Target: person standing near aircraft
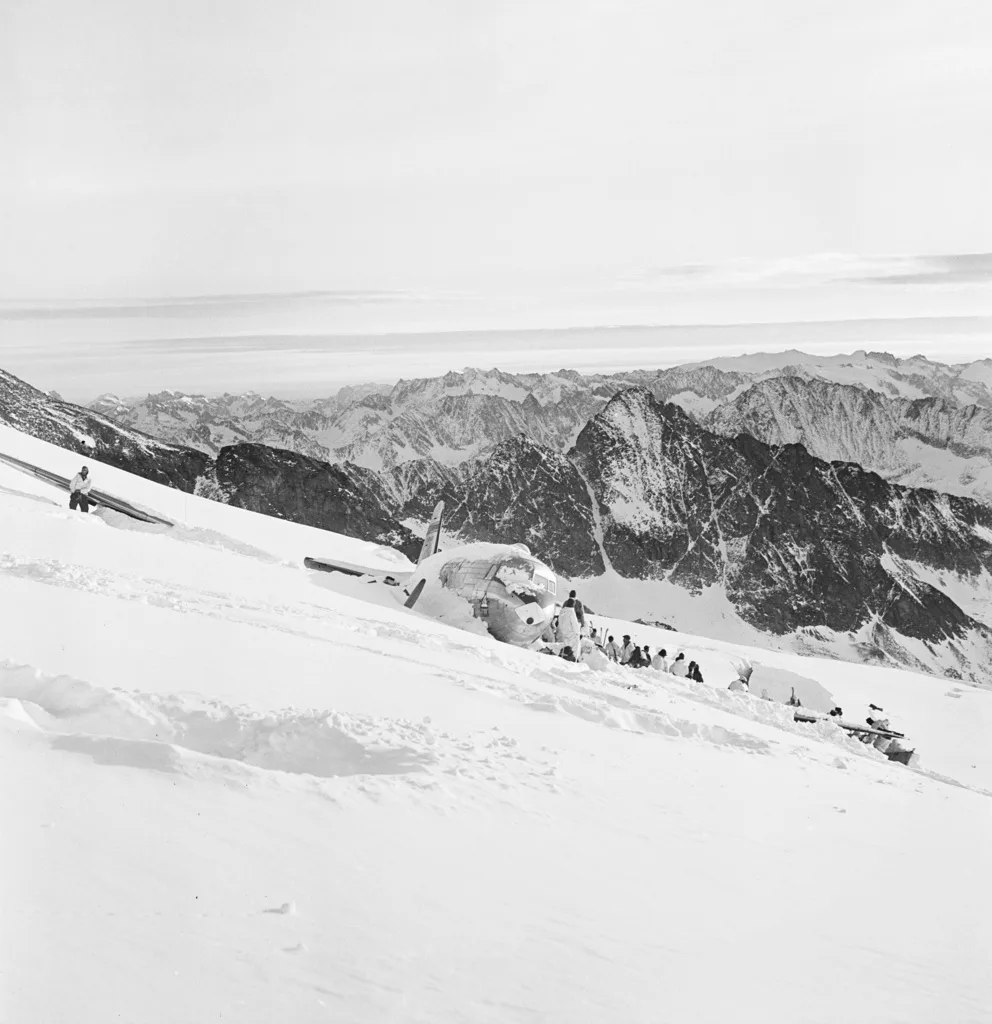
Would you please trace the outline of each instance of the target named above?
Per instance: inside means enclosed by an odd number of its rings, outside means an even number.
[[[584,607],[581,601],[577,598],[575,590],[570,590],[569,599],[573,604],[575,610],[575,614],[580,628],[585,625],[585,620]]]
[[[576,661],[581,650],[581,635],[580,626],[575,609],[575,602],[571,596],[564,604],[559,614],[557,632],[557,641],[571,648],[576,655]]]
[[[89,477],[88,467],[84,466],[73,478],[70,484],[70,499],[69,506],[70,510],[77,510],[77,505],[84,514],[89,512],[89,494],[92,487],[92,481]]]
[[[610,635],[603,649],[604,653],[611,662],[619,662],[620,658],[620,648],[616,643],[614,637]]]

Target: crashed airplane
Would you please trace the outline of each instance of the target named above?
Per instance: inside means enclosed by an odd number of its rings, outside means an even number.
[[[556,613],[558,578],[554,571],[531,555],[526,545],[468,544],[439,552],[444,505],[441,501],[435,508],[415,569],[409,573],[386,572],[339,561],[307,557],[304,566],[317,571],[341,572],[384,584],[403,587],[407,595],[406,606],[413,607],[425,589],[436,585],[452,591],[471,605],[474,616],[483,622],[492,636],[505,643],[526,647],[538,640]]]

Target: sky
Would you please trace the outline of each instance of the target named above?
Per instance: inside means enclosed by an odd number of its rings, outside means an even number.
[[[265,334],[270,358],[253,365],[262,378],[293,355],[286,337],[334,337],[383,333],[608,324],[739,323],[992,315],[992,212],[986,175],[992,163],[992,6],[967,0],[696,0],[591,0],[362,0],[269,0],[6,0],[0,13],[0,364],[67,389],[92,390],[80,362],[113,363],[116,390],[137,391],[179,371],[190,345],[154,362],[147,343],[225,338],[231,359],[240,358],[239,336]],[[344,381],[378,367],[337,357],[317,371]],[[223,387],[215,366],[200,379],[200,391]],[[291,386],[313,383],[310,362]],[[962,357],[989,344],[985,334]]]

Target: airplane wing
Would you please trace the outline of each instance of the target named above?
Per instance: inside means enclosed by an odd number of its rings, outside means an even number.
[[[306,568],[319,571],[330,572],[338,572],[357,577],[369,577],[374,581],[393,586],[400,586],[410,578],[413,573],[407,572],[397,572],[366,567],[343,561],[306,557],[303,562]]]
[[[432,516],[418,560],[418,565],[426,558],[438,552],[444,508],[444,501],[439,501],[433,511]]]
[[[400,586],[407,582],[414,574],[410,572],[396,572],[379,569],[375,569],[338,560],[307,557],[303,561],[306,568],[319,571],[338,572],[358,577],[368,577],[373,581],[395,586]],[[436,553],[438,549],[444,506],[443,501],[439,501],[435,507],[418,560],[418,565],[426,558]],[[412,607],[424,587],[421,586],[414,594],[408,607]]]
[[[147,510],[135,506],[121,498],[93,488],[88,495],[90,503],[102,505],[142,522],[168,526],[175,525],[172,521],[161,517]],[[22,471],[68,491],[71,484],[70,479],[11,456],[0,453],[0,461]]]

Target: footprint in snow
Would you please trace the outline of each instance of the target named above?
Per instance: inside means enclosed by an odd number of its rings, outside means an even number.
[[[263,909],[263,913],[270,914],[288,915],[296,913],[296,907],[295,902],[291,901],[282,904],[278,907],[268,908]]]

